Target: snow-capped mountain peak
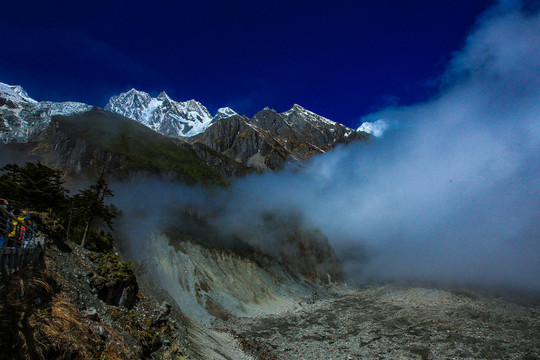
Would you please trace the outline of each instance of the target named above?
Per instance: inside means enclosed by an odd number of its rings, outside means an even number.
[[[238,115],[235,111],[228,107],[226,107],[218,109],[216,114],[213,118],[212,123],[214,123],[223,119]]]
[[[171,100],[169,96],[167,95],[165,91],[163,91],[157,96],[157,100],[163,101],[166,100]]]
[[[296,110],[299,111],[309,111],[305,109],[305,108],[298,104],[293,104],[293,106],[290,111]]]
[[[148,108],[152,99],[149,94],[132,88],[127,92],[112,97],[109,101],[105,109],[110,111],[119,113],[127,117],[141,119],[141,122],[148,126],[148,117],[145,110]]]
[[[228,107],[224,107],[219,109],[218,108],[216,116],[218,115],[231,116],[238,115],[234,110]]]
[[[175,136],[188,137],[201,133],[209,126],[213,119],[206,107],[194,99],[183,102],[179,102],[172,99],[163,91],[155,98],[144,92],[133,89],[111,98],[105,108],[107,110],[118,113],[141,123],[166,136]]]
[[[118,95],[121,99],[125,101],[140,102],[144,104],[148,103],[148,102],[151,98],[151,97],[148,93],[131,88],[128,92]]]
[[[21,86],[17,85],[10,85],[0,82],[0,97],[5,98],[3,99],[9,100],[15,103],[25,103],[34,104],[38,102],[31,98],[27,93]]]
[[[74,102],[68,102],[58,103],[47,101],[39,102],[31,98],[21,86],[0,83],[0,140],[5,143],[12,142],[27,142],[33,135],[37,134],[47,127],[51,120],[52,116],[59,115],[69,115],[88,111],[93,107],[86,104]]]
[[[182,103],[189,111],[191,111],[199,113],[203,115],[202,118],[211,118],[211,116],[209,112],[205,106],[204,106],[199,102],[193,99]]]
[[[292,108],[285,112],[281,114],[291,122],[295,121],[297,119],[303,119],[313,124],[322,123],[326,125],[335,126],[337,123],[308,110],[298,104],[294,104]]]

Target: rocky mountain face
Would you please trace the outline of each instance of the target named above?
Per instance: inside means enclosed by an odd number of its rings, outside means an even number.
[[[29,97],[22,87],[9,85],[0,82],[0,139],[3,143],[18,142],[26,143],[34,136],[47,128],[53,116],[58,115],[66,115],[82,113],[91,110],[92,106],[86,104],[74,102],[66,102],[58,103],[47,101],[39,102]]]
[[[156,98],[151,97],[148,93],[132,89],[131,90],[111,98],[105,108],[106,110],[117,113],[137,121],[166,136],[179,137],[189,137],[204,132],[211,123],[236,114],[232,109],[228,108],[219,109],[216,115],[212,117],[206,108],[200,103],[194,100],[179,102],[172,100],[165,92],[161,92]]]
[[[269,168],[273,169],[281,167],[286,161],[288,154],[287,150],[280,144],[269,134],[250,124],[249,119],[244,116],[236,116],[219,121],[208,128],[206,132],[202,134],[189,139],[190,142],[203,144],[237,161],[245,164],[250,167],[261,169]]]
[[[250,119],[244,116],[233,116],[212,124],[205,132],[188,139],[192,143],[202,143],[230,157],[251,167],[259,169],[281,169],[287,162],[294,163],[299,163],[316,154],[323,153],[340,144],[345,144],[359,140],[366,140],[369,136],[366,132],[357,131],[313,113],[298,105],[294,105],[289,111],[282,113],[266,108]]]

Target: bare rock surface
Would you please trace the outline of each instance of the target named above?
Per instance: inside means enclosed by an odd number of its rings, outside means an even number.
[[[467,291],[460,292],[425,288],[405,288],[392,285],[371,285],[358,290],[341,289],[337,297],[310,303],[302,303],[300,309],[276,315],[257,317],[232,318],[226,323],[216,323],[217,328],[230,329],[246,351],[261,359],[457,359],[540,359],[540,304],[538,300],[520,303],[477,294]]]
[[[64,302],[68,303],[83,325],[81,332],[88,331],[87,337],[77,337],[79,347],[92,350],[100,356],[87,358],[129,359],[214,360],[250,360],[254,359],[240,348],[240,343],[229,332],[211,330],[197,320],[185,315],[179,305],[164,290],[159,288],[145,275],[143,269],[139,269],[137,278],[138,288],[136,303],[130,308],[109,304],[99,299],[99,289],[92,286],[92,279],[99,271],[99,265],[91,260],[93,254],[79,246],[70,243],[65,245],[64,251],[60,251],[55,245],[47,249],[46,258],[48,270],[55,275],[59,291],[63,296]],[[77,354],[75,346],[67,346],[67,349]]]

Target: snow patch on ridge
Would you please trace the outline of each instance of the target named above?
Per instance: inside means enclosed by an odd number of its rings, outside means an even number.
[[[310,122],[314,124],[319,123],[323,123],[332,126],[336,126],[338,123],[335,122],[310,111],[295,103],[292,108],[285,112],[281,114],[287,119],[292,115],[296,113],[300,115]]]
[[[238,115],[235,111],[228,107],[226,107],[218,109],[216,114],[213,118],[212,123],[214,123],[220,120],[228,118],[233,116],[237,116]]]

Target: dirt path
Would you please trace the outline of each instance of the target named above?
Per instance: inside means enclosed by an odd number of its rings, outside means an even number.
[[[521,305],[499,299],[478,296],[471,293],[459,293],[433,289],[407,288],[386,285],[368,287],[355,291],[344,291],[337,298],[310,304],[302,304],[301,310],[270,316],[232,319],[222,326],[232,329],[245,349],[262,359],[341,359],[540,359],[540,303]]]

